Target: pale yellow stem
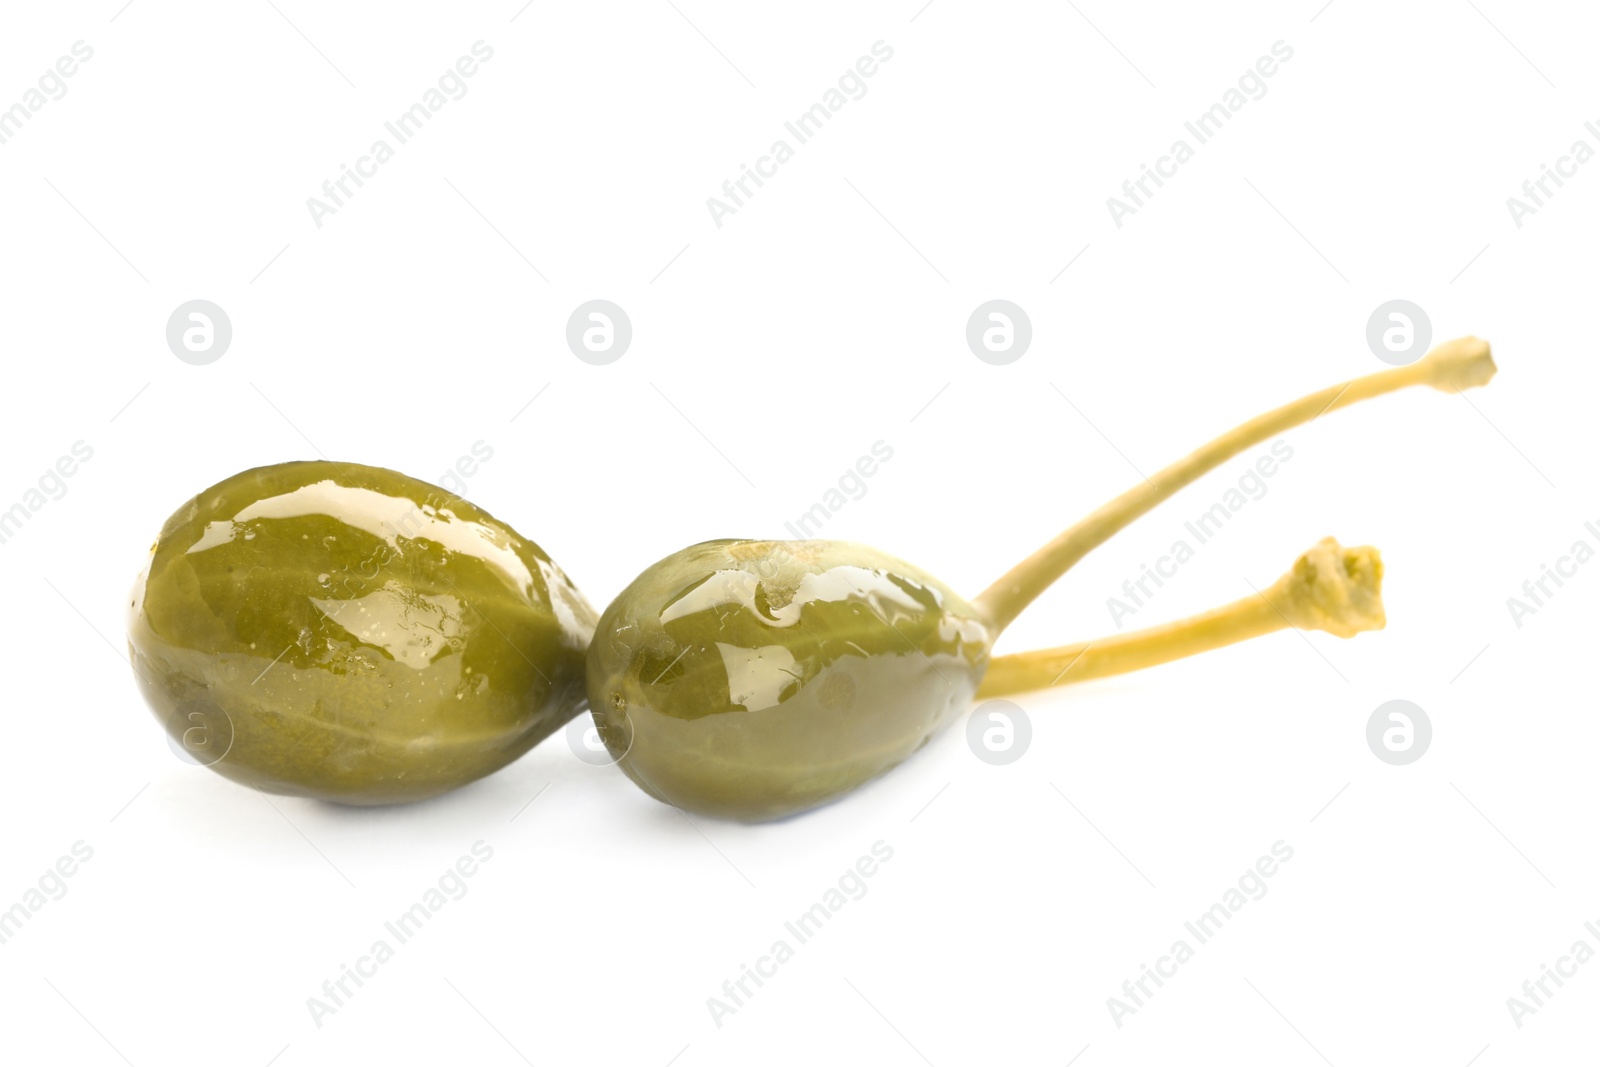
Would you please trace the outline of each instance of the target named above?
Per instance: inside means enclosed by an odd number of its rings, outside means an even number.
[[[1386,624],[1381,595],[1383,567],[1378,550],[1371,547],[1342,548],[1333,538],[1326,538],[1296,560],[1291,570],[1266,590],[1191,618],[1100,640],[999,657],[992,660],[976,697],[984,699],[1125,673],[1168,662],[1288,628],[1325,631],[1343,637],[1381,628]]]
[[[1443,343],[1413,364],[1382,371],[1316,392],[1239,425],[1096,510],[1008,572],[973,601],[998,633],[1053,582],[1100,544],[1185,486],[1242,451],[1297,426],[1354,403],[1414,385],[1427,385],[1448,392],[1486,384],[1496,371],[1487,342],[1471,337]]]

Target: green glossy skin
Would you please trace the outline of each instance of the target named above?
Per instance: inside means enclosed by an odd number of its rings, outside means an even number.
[[[650,567],[604,611],[588,654],[587,690],[599,733],[624,771],[649,794],[686,810],[750,822],[777,818],[825,803],[896,766],[968,708],[987,664],[992,637],[972,606],[920,569],[862,545],[828,541],[782,542],[724,540],[692,546]]]
[[[542,550],[478,508],[434,486],[388,470],[351,464],[297,462],[245,471],[201,493],[168,519],[135,590],[128,638],[136,677],[154,713],[183,748],[224,776],[263,790],[353,804],[383,804],[423,799],[475,780],[508,764],[581,711],[583,655],[595,623],[595,612]]]

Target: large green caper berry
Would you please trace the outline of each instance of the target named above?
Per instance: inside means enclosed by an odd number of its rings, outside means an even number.
[[[692,546],[649,567],[603,613],[587,658],[587,688],[598,731],[623,770],[652,796],[687,810],[742,820],[774,819],[824,803],[895,767],[968,708],[989,660],[990,632],[971,605],[925,572],[869,547],[849,543],[722,540]]]
[[[268,791],[354,804],[380,804],[424,799],[487,775],[513,761],[582,710],[583,656],[595,623],[594,611],[544,551],[477,507],[435,486],[383,468],[320,461],[289,463],[246,471],[209,488],[179,509],[165,524],[134,592],[129,638],[133,668],[149,705],[182,749],[231,779]]]

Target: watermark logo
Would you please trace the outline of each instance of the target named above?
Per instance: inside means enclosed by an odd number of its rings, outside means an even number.
[[[416,937],[446,905],[464,898],[470,890],[470,882],[494,856],[494,848],[481,839],[470,845],[470,854],[463,854],[436,879],[408,909],[383,924],[384,935],[375,939],[366,953],[356,958],[353,966],[341,963],[339,975],[323,982],[319,993],[306,998],[306,1006],[312,1022],[320,1030],[328,1019],[346,1007],[367,981],[377,977],[382,966],[394,958],[398,949]]]
[[[569,348],[582,361],[597,366],[610,364],[621,358],[630,345],[632,336],[631,320],[620,306],[610,301],[597,299],[586,302],[574,310],[567,323],[566,337]]]
[[[462,55],[437,78],[436,85],[425,90],[419,100],[383,126],[388,138],[376,138],[365,153],[356,157],[354,167],[341,163],[339,176],[325,181],[321,188],[321,195],[307,198],[306,207],[316,229],[324,228],[326,217],[335,215],[351,201],[366,182],[378,176],[380,168],[395,158],[398,147],[403,146],[423,131],[431,121],[448,103],[462,99],[468,92],[468,82],[494,55],[494,49],[481,39],[471,45],[471,55]]]
[[[1395,298],[1380,305],[1371,313],[1366,326],[1366,338],[1370,349],[1379,360],[1390,365],[1401,366],[1416,362],[1428,351],[1432,340],[1431,322],[1424,309],[1410,301]]]
[[[1524,181],[1521,187],[1522,197],[1512,196],[1507,198],[1506,205],[1515,228],[1522,229],[1527,218],[1537,214],[1565,184],[1564,179],[1576,178],[1580,167],[1596,157],[1596,150],[1587,139],[1577,138],[1571,145],[1568,152],[1557,158],[1553,169],[1549,164],[1541,164],[1540,176]],[[1600,122],[1585,122],[1584,131],[1600,143]]]
[[[1409,701],[1397,699],[1385,702],[1375,709],[1367,722],[1366,735],[1369,747],[1379,759],[1391,765],[1402,766],[1415,762],[1423,756],[1430,746],[1432,737],[1431,721],[1423,708]]]
[[[834,87],[826,89],[819,100],[792,120],[784,123],[785,136],[774,139],[766,152],[755,159],[754,167],[741,163],[740,175],[722,183],[721,196],[707,197],[706,205],[711,219],[717,229],[723,228],[726,218],[735,214],[769,181],[778,175],[780,167],[794,157],[797,149],[818,135],[847,102],[863,98],[868,92],[867,79],[873,77],[894,55],[894,50],[882,39],[871,45],[871,55],[863,55],[841,73]]]
[[[168,744],[178,758],[190,764],[209,767],[222,760],[231,749],[234,739],[234,727],[230,717],[224,709],[208,699],[199,698],[182,701],[169,716],[166,726]]]
[[[36,885],[25,890],[19,901],[7,907],[0,901],[0,945],[7,943],[40,911],[49,903],[61,900],[68,893],[67,880],[77,874],[81,864],[88,862],[94,855],[94,849],[81,839],[71,844],[70,855],[62,854],[51,867],[47,867],[38,879]]]
[[[0,503],[0,544],[8,543],[34,515],[50,502],[64,498],[69,488],[66,479],[70,478],[95,455],[93,448],[81,439],[71,446],[70,455],[61,455],[52,467],[47,467],[38,479],[36,485],[25,490],[19,501],[8,508]]]
[[[974,755],[984,762],[993,766],[1005,766],[1019,761],[1030,746],[1032,733],[1029,717],[1021,707],[1011,701],[997,699],[987,701],[974,709],[969,715],[966,732],[967,743]]]
[[[17,136],[26,124],[50,102],[61,100],[68,92],[67,80],[80,71],[80,64],[88,62],[94,55],[94,49],[81,39],[71,45],[71,55],[60,56],[52,68],[47,68],[37,80],[37,88],[31,87],[25,90],[20,102],[7,106],[0,102],[0,146]]]
[[[988,301],[978,306],[969,318],[966,328],[966,336],[969,347],[980,360],[995,366],[1013,363],[1022,357],[1030,345],[1032,336],[1031,321],[1023,309],[1012,301],[996,299]]]
[[[1294,849],[1285,840],[1277,840],[1270,848],[1270,855],[1263,854],[1239,876],[1234,885],[1227,888],[1218,900],[1195,918],[1183,924],[1186,936],[1175,939],[1166,953],[1156,958],[1153,966],[1141,963],[1139,977],[1123,981],[1120,993],[1107,998],[1106,1006],[1116,1029],[1124,1028],[1126,1019],[1148,1006],[1154,995],[1179,974],[1180,967],[1196,957],[1197,950],[1215,938],[1248,903],[1262,899],[1269,891],[1268,881],[1294,856]]]
[[[798,949],[816,937],[847,904],[861,900],[869,891],[868,883],[894,855],[893,847],[881,839],[871,845],[868,854],[861,854],[809,908],[783,924],[783,935],[773,941],[766,952],[756,958],[753,965],[741,963],[737,977],[726,980],[717,994],[707,998],[706,1004],[712,1023],[720,1030],[729,1018],[743,1008],[766,983],[779,975],[781,966],[795,958]]]
[[[573,719],[564,730],[564,735],[571,750],[581,761],[592,766],[608,766],[620,762],[630,751],[633,738],[631,723],[627,716],[625,706],[617,709],[622,721],[614,724],[609,720],[601,721],[591,714],[581,714]]]
[[[192,365],[207,365],[220,359],[230,347],[232,335],[231,320],[220,306],[208,300],[191,300],[181,305],[171,313],[166,328],[167,343],[174,354],[181,360]]]
[[[1145,207],[1159,189],[1179,174],[1179,169],[1195,157],[1198,148],[1217,136],[1225,127],[1249,102],[1263,98],[1268,92],[1268,82],[1294,55],[1294,49],[1281,39],[1271,44],[1270,55],[1263,55],[1240,75],[1235,86],[1227,89],[1218,101],[1183,125],[1187,136],[1175,139],[1166,153],[1155,158],[1154,167],[1141,162],[1139,177],[1123,181],[1121,189],[1122,197],[1110,196],[1106,203],[1110,219],[1118,230],[1125,225],[1125,219]]]
[[[872,444],[869,455],[860,455],[853,466],[846,469],[837,480],[835,487],[830,487],[819,500],[793,521],[784,523],[786,530],[798,540],[813,538],[832,516],[844,508],[848,502],[858,500],[865,496],[868,490],[867,480],[872,478],[894,455],[893,447],[880,439]]]
[[[1180,567],[1195,558],[1198,549],[1221,533],[1226,524],[1250,502],[1262,499],[1269,491],[1268,480],[1295,455],[1292,447],[1280,438],[1270,446],[1270,454],[1264,453],[1240,476],[1234,487],[1227,490],[1219,501],[1184,525],[1186,536],[1175,539],[1167,553],[1156,558],[1154,565],[1142,563],[1140,576],[1125,580],[1121,587],[1122,596],[1107,597],[1106,606],[1112,621],[1118,629],[1123,628],[1125,619],[1134,615],[1153,600],[1166,581],[1176,577]]]
[[[1579,572],[1577,568],[1596,557],[1596,550],[1586,539],[1578,538],[1571,546],[1568,553],[1557,558],[1553,567],[1546,563],[1541,563],[1541,574],[1536,578],[1525,580],[1522,586],[1523,597],[1512,596],[1507,598],[1507,608],[1516,628],[1522,629],[1525,617],[1535,614],[1565,586],[1565,579],[1575,578]],[[1593,521],[1585,523],[1585,531],[1600,541],[1600,525]]]
[[[1521,988],[1522,997],[1513,996],[1508,998],[1506,1004],[1511,1018],[1517,1029],[1523,1028],[1526,1017],[1536,1014],[1565,984],[1564,980],[1576,977],[1580,966],[1595,958],[1596,952],[1587,940],[1580,938],[1573,943],[1568,953],[1557,958],[1553,967],[1542,963],[1540,977],[1524,981]],[[1585,932],[1600,940],[1600,927],[1591,921],[1584,924]]]

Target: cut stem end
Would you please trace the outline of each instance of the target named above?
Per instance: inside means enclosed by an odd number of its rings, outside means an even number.
[[[1322,631],[1343,638],[1385,627],[1386,619],[1381,596],[1383,565],[1379,551],[1371,546],[1344,548],[1329,536],[1299,557],[1290,570],[1262,595],[1285,620],[1296,629]]]

